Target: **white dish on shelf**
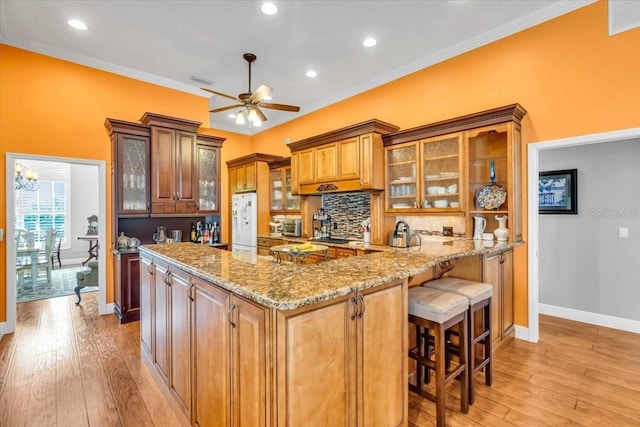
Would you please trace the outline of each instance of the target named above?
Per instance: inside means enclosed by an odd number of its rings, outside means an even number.
[[[449,205],[449,207],[454,208],[459,208],[460,205],[459,202],[450,202]]]
[[[443,177],[451,178],[458,177],[459,173],[457,172],[442,172],[441,175]]]
[[[445,199],[438,199],[440,200],[435,200],[433,203],[434,207],[439,208],[444,208],[448,207],[448,201]]]
[[[457,191],[457,184],[453,184],[447,187],[446,188],[446,192],[450,194],[456,193]]]
[[[402,203],[395,203],[397,204],[392,204],[392,208],[397,209],[407,208],[411,208],[412,207],[410,204]]]
[[[441,177],[440,174],[434,174],[430,175],[425,175],[425,179],[429,180],[433,179],[437,179]]]
[[[445,194],[446,190],[444,186],[428,186],[427,189],[427,194],[431,195],[444,194]]]

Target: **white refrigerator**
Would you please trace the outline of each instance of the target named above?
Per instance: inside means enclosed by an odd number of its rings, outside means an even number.
[[[232,252],[245,252],[257,254],[257,193],[245,193],[243,194],[237,194],[232,196]]]

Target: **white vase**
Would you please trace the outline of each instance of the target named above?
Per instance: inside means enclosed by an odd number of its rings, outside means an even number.
[[[507,216],[505,215],[498,215],[494,217],[498,222],[499,223],[499,227],[493,232],[496,237],[498,241],[507,241],[508,239],[509,231],[507,227],[506,226],[507,220]]]

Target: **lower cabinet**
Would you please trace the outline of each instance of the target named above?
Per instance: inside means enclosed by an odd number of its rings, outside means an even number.
[[[121,324],[139,320],[140,314],[140,289],[139,254],[137,253],[116,253],[114,263],[115,270],[114,279],[114,290],[115,294],[114,303],[114,309]]]
[[[194,396],[192,423],[198,426],[262,426],[269,425],[270,382],[268,377],[269,367],[267,355],[268,319],[266,309],[260,307],[211,284],[192,277],[192,339],[193,361],[192,372]]]
[[[386,426],[406,425],[407,421],[407,375],[406,352],[407,327],[406,286],[405,281],[397,281],[381,287],[351,294],[343,298],[295,310],[277,312],[277,387],[277,426],[295,425],[318,426],[336,425],[363,426],[375,425]]]
[[[492,341],[496,344],[501,342],[513,333],[514,328],[513,297],[514,299],[513,287],[513,255],[512,251],[505,251],[497,254],[484,257],[484,267],[483,282],[492,284],[494,288],[492,299]]]
[[[407,281],[400,280],[333,300],[286,311],[265,308],[208,282],[192,276],[160,259],[141,254],[141,345],[175,401],[193,426],[317,426],[338,425],[363,427],[371,425],[396,426],[407,424],[408,397],[406,352],[407,346]]]

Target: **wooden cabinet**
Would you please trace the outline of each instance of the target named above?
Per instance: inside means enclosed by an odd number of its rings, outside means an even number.
[[[141,119],[141,122],[151,127],[151,177],[152,183],[151,214],[160,216],[192,214],[197,212],[198,190],[197,186],[196,151],[197,130],[201,123],[187,120],[164,116],[152,113],[145,113]]]
[[[231,168],[229,170],[229,174],[234,176],[234,181],[234,188],[233,186],[234,193],[249,192],[256,191],[256,184],[257,180],[256,175],[256,163],[251,163]]]
[[[283,245],[288,243],[287,239],[274,238],[262,237],[258,236],[257,241],[257,245],[258,255],[270,255],[270,250],[269,250],[272,246]]]
[[[150,158],[150,130],[148,126],[108,118],[105,122],[105,126],[111,137],[113,170],[112,171],[113,199],[112,197],[113,209],[116,217],[144,217],[150,214],[150,180],[149,176]]]
[[[292,184],[291,157],[269,163],[270,170],[269,174],[270,190],[270,210],[272,215],[281,214],[296,213],[300,213],[300,197],[293,194]]]
[[[221,156],[220,152],[224,139],[213,136],[198,134],[197,137],[196,156],[197,164],[196,168],[197,172],[197,181],[198,201],[197,208],[199,214],[216,214],[220,212],[220,202],[221,198],[220,183],[220,160]]]
[[[484,257],[484,267],[483,282],[492,284],[494,288],[494,292],[492,298],[492,341],[496,344],[501,342],[513,333],[514,329],[513,296],[513,256],[512,251],[506,251],[493,255]]]
[[[276,346],[278,362],[288,368],[277,371],[278,426],[293,425],[317,426],[336,425],[368,426],[373,425],[395,426],[406,424],[408,403],[406,350],[407,328],[407,308],[406,281],[397,281],[382,287],[354,293],[327,303],[290,311],[278,311],[276,318],[278,334]]]
[[[372,120],[289,144],[292,155],[293,194],[316,194],[327,192],[369,190],[384,190],[383,174],[379,173],[383,165],[382,135],[397,130],[396,126],[376,120]]]
[[[150,257],[144,255],[140,255],[140,304],[141,308],[140,313],[140,328],[141,348],[145,351],[147,356],[152,360],[153,338],[153,327],[154,319],[152,307],[153,292],[155,285],[155,265]]]
[[[153,324],[153,337],[152,360],[154,366],[164,382],[169,385],[170,362],[169,343],[170,323],[170,297],[168,276],[169,272],[169,265],[163,262],[155,261],[155,274],[156,278],[153,282],[151,307]]]
[[[170,372],[169,383],[170,389],[185,415],[189,418],[191,409],[191,357],[190,334],[191,323],[190,318],[190,299],[189,295],[190,277],[187,273],[171,266],[167,278],[169,283],[170,315],[169,324]]]
[[[136,321],[140,319],[140,270],[139,255],[136,251],[135,253],[117,253],[114,265],[115,270],[114,281],[114,290],[115,294],[114,305],[114,309],[120,323],[126,323],[132,321]]]
[[[192,277],[193,295],[192,312],[193,336],[192,345],[194,356],[193,372],[194,396],[193,424],[201,426],[268,426],[270,396],[266,388],[271,384],[268,379],[267,346],[267,317],[264,309],[213,285]]]
[[[473,216],[483,216],[487,222],[487,232],[499,227],[495,215],[504,215],[508,216],[509,241],[522,241],[521,174],[521,121],[526,112],[518,103],[494,109],[385,135],[384,140],[387,177],[386,211],[394,213],[447,214],[465,214],[465,234],[470,237],[473,230]],[[478,196],[487,192],[490,198],[499,193],[506,194],[506,201],[497,208],[478,201]]]

